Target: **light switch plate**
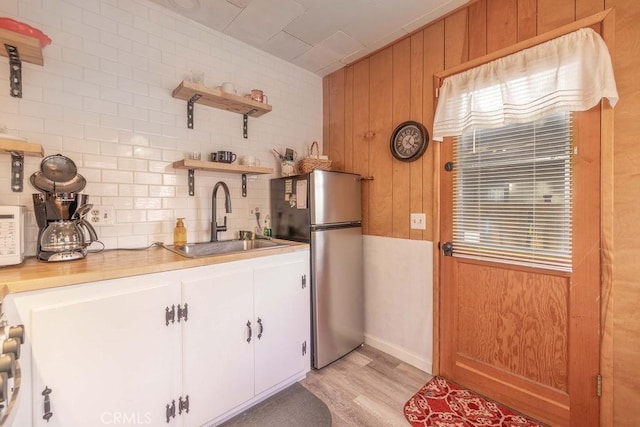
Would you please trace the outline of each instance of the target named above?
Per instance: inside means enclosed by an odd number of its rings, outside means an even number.
[[[410,228],[413,229],[420,229],[425,230],[426,228],[426,214],[424,213],[411,213],[410,216]]]

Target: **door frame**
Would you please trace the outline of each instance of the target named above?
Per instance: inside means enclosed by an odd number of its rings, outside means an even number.
[[[601,272],[600,295],[601,299],[600,316],[600,373],[602,377],[602,395],[600,401],[600,425],[613,425],[613,319],[611,315],[613,304],[611,297],[613,278],[613,254],[614,250],[613,231],[613,193],[614,141],[614,118],[613,109],[609,103],[602,101],[600,111],[601,136],[600,141],[601,159],[600,202],[600,229],[601,249],[600,256]],[[437,105],[438,90],[445,78],[522,50],[551,40],[586,27],[598,28],[601,36],[605,42],[612,58],[614,57],[615,33],[615,8],[610,8],[603,11],[513,45],[434,74],[433,79],[433,92],[434,112]],[[441,307],[441,273],[439,244],[441,235],[440,198],[441,184],[440,175],[442,142],[434,146],[433,193],[433,221],[434,227],[433,274],[433,338],[432,373],[437,376],[440,371],[440,329],[442,312]]]

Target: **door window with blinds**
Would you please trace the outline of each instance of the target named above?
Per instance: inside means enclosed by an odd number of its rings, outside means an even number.
[[[567,271],[571,270],[572,181],[571,166],[572,142],[572,114],[567,112],[552,114],[532,122],[508,125],[500,128],[469,131],[454,139],[453,238],[454,256],[470,257]]]

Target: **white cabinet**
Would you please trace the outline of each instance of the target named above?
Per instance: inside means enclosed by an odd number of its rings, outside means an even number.
[[[254,309],[258,332],[255,336],[255,394],[259,394],[274,386],[283,378],[287,378],[305,369],[305,365],[310,359],[305,355],[309,350],[309,330],[307,326],[310,322],[310,296],[308,286],[307,262],[299,261],[257,268],[254,271],[255,294],[254,299]]]
[[[302,352],[309,338],[309,293],[305,283],[308,272],[307,257],[273,257],[249,270],[243,265],[212,268],[202,278],[182,281],[182,297],[189,305],[189,321],[183,325],[183,384],[190,397],[190,413],[184,417],[185,426],[199,426],[225,417],[226,412],[258,396],[297,374],[308,371],[309,357]],[[191,321],[199,327],[192,328]]]
[[[302,284],[309,274],[308,250],[254,259],[85,284],[65,288],[10,295],[4,300],[12,321],[25,323],[26,341],[22,350],[23,385],[19,397],[21,403],[14,425],[82,427],[90,425],[166,425],[174,427],[207,425],[227,419],[269,395],[304,377],[310,366],[309,353],[303,354],[303,348],[308,347],[310,328],[310,303],[308,286]],[[41,393],[47,389],[51,416],[48,421],[44,418],[46,397]],[[167,424],[167,410],[175,401],[175,417],[170,415]],[[179,402],[188,400],[189,410],[180,411]],[[173,307],[176,314],[173,322],[165,318]],[[186,306],[188,310],[179,318],[177,313]]]
[[[179,286],[161,285],[134,291],[36,308],[31,313],[33,425],[69,427],[95,425],[138,423],[159,425],[166,420],[162,402],[169,402],[180,393],[177,371],[169,367],[180,366],[179,329],[168,327],[162,322],[163,308],[179,298]],[[51,391],[48,395],[51,417],[45,417],[45,396],[41,393],[47,388]]]
[[[183,299],[189,303],[190,317],[183,330],[184,343],[183,378],[184,389],[188,392],[190,399],[190,413],[185,417],[186,425],[200,426],[253,397],[253,354],[251,345],[247,341],[247,322],[253,319],[253,271],[235,266],[207,272],[204,277],[182,282]]]

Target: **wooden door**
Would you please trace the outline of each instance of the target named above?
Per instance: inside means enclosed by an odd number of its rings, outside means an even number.
[[[183,389],[190,399],[190,412],[183,416],[185,426],[201,426],[248,400],[254,397],[253,340],[256,329],[253,317],[253,271],[246,263],[208,267],[200,272],[201,278],[182,281],[182,301],[189,306],[188,321],[183,323]],[[253,334],[251,341],[247,341],[248,335],[247,322],[251,322]]]
[[[599,404],[596,394],[596,380],[599,364],[600,188],[600,108],[596,107],[588,112],[574,114],[574,145],[577,149],[573,162],[573,229],[572,274],[457,257],[440,255],[441,329],[440,355],[442,376],[553,426],[597,426],[599,417]],[[452,160],[451,140],[440,144],[441,220],[441,242],[452,241],[452,196],[453,174],[445,171],[444,164]]]
[[[133,291],[119,292],[112,296],[89,297],[33,309],[31,313],[33,423],[27,425],[78,427],[119,424],[166,425],[165,404],[179,397],[179,363],[180,353],[179,328],[165,326],[163,319],[163,308],[175,303],[179,296],[179,286],[159,285]],[[49,388],[50,418],[44,418],[45,398],[42,392]],[[172,420],[172,427],[181,425],[180,420]]]

